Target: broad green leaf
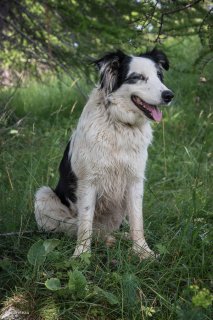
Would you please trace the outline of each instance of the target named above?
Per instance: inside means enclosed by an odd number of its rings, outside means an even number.
[[[160,243],[156,245],[157,248],[160,254],[164,254],[168,253],[168,251],[166,247],[165,245],[164,247],[164,245]]]
[[[209,289],[205,288],[204,288],[197,292],[197,294],[192,297],[192,302],[195,306],[200,307],[207,308],[212,305],[213,298],[213,294],[210,293]]]
[[[68,283],[68,287],[77,297],[81,297],[85,294],[86,284],[87,286],[87,281],[85,277],[82,273],[81,271],[76,270],[72,272],[68,272],[69,279]]]
[[[57,247],[60,242],[60,240],[56,239],[48,239],[44,241],[43,244],[43,245],[45,249],[46,254],[50,253],[52,251]]]
[[[40,239],[40,240],[33,244],[30,248],[28,252],[27,257],[28,261],[31,265],[39,267],[40,266],[43,264],[46,258],[46,254],[45,249],[43,245],[43,240]]]
[[[60,240],[56,239],[48,239],[44,241],[41,238],[40,240],[33,244],[29,249],[27,257],[30,264],[38,267],[39,266],[43,264],[48,254],[53,251],[60,242]]]
[[[56,291],[60,289],[61,289],[61,284],[60,279],[56,278],[49,278],[51,279],[47,279],[45,282],[45,285],[49,290]]]
[[[107,301],[110,305],[115,305],[119,303],[118,299],[113,293],[106,291],[102,290],[102,294],[103,296]]]
[[[4,258],[0,260],[0,268],[1,268],[6,271],[8,271],[12,268],[10,267],[13,267],[12,263],[8,258]]]
[[[81,254],[80,257],[81,261],[83,261],[86,265],[90,265],[91,255],[91,253],[89,252],[85,252]]]
[[[119,304],[118,298],[112,293],[108,291],[106,291],[97,286],[95,288],[95,293],[102,297],[105,300],[111,305],[114,305]]]

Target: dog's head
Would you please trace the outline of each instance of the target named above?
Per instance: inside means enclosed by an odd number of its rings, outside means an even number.
[[[100,72],[100,89],[104,92],[110,108],[116,117],[121,121],[133,123],[136,118],[141,117],[155,121],[160,121],[162,117],[162,113],[158,108],[159,105],[165,104],[169,104],[174,96],[173,92],[166,87],[163,82],[163,70],[169,70],[169,62],[164,52],[154,49],[152,51],[144,53],[139,56],[129,56],[120,51],[109,53],[94,62],[97,66]]]

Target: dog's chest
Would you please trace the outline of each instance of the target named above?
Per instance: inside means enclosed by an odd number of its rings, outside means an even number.
[[[107,130],[97,133],[96,139],[91,143],[93,151],[90,153],[92,166],[91,171],[99,194],[105,193],[109,198],[122,199],[128,184],[136,182],[143,179],[147,157],[147,148],[149,143],[144,138],[139,129],[132,133],[128,128],[128,131],[119,132],[117,131],[107,131]]]
[[[107,197],[116,199],[123,198],[127,185],[139,181],[143,179],[147,157],[147,149],[152,137],[152,132],[149,123],[145,124],[140,128],[134,128],[122,125],[110,125],[105,116],[106,115],[95,115],[90,109],[90,113],[85,113],[79,124],[75,136],[74,149],[72,155],[72,163],[74,171],[81,181],[88,180],[95,185],[99,195],[105,194]]]

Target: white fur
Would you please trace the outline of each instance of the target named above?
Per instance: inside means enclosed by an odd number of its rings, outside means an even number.
[[[35,216],[37,224],[40,228],[50,232],[66,232],[71,233],[76,232],[77,226],[76,228],[77,219],[73,216],[68,208],[62,204],[60,200],[51,188],[43,186],[36,192],[35,201]]]
[[[70,209],[63,205],[54,192],[49,187],[44,187],[38,190],[35,201],[35,213],[37,222],[40,227],[50,231],[64,231],[70,234],[77,229],[77,243],[74,256],[78,256],[83,252],[90,250],[92,229],[106,235],[119,228],[124,218],[128,217],[130,225],[130,231],[133,242],[133,249],[144,258],[153,254],[146,242],[144,237],[142,208],[143,188],[147,155],[147,149],[152,139],[152,133],[150,122],[143,113],[134,104],[130,98],[134,93],[149,103],[161,104],[161,91],[168,90],[157,77],[155,63],[146,58],[138,58],[134,57],[130,65],[130,72],[140,72],[148,78],[147,83],[124,84],[115,92],[108,94],[98,88],[94,89],[80,117],[76,130],[73,134],[69,153],[72,169],[78,178],[77,187],[77,204],[72,204]]]

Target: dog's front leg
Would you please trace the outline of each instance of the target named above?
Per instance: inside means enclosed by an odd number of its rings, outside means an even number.
[[[153,251],[149,248],[147,244],[144,236],[143,219],[142,205],[143,197],[143,181],[139,182],[141,183],[135,183],[129,186],[128,193],[127,202],[128,214],[129,218],[130,228],[131,237],[133,241],[133,249],[140,257],[140,258],[144,259],[154,255]]]
[[[95,208],[96,195],[96,191],[94,187],[90,185],[85,185],[83,186],[78,186],[78,197],[77,201],[78,219],[77,245],[76,246],[73,256],[75,257],[80,255],[85,252],[90,252],[93,223],[94,214]]]

